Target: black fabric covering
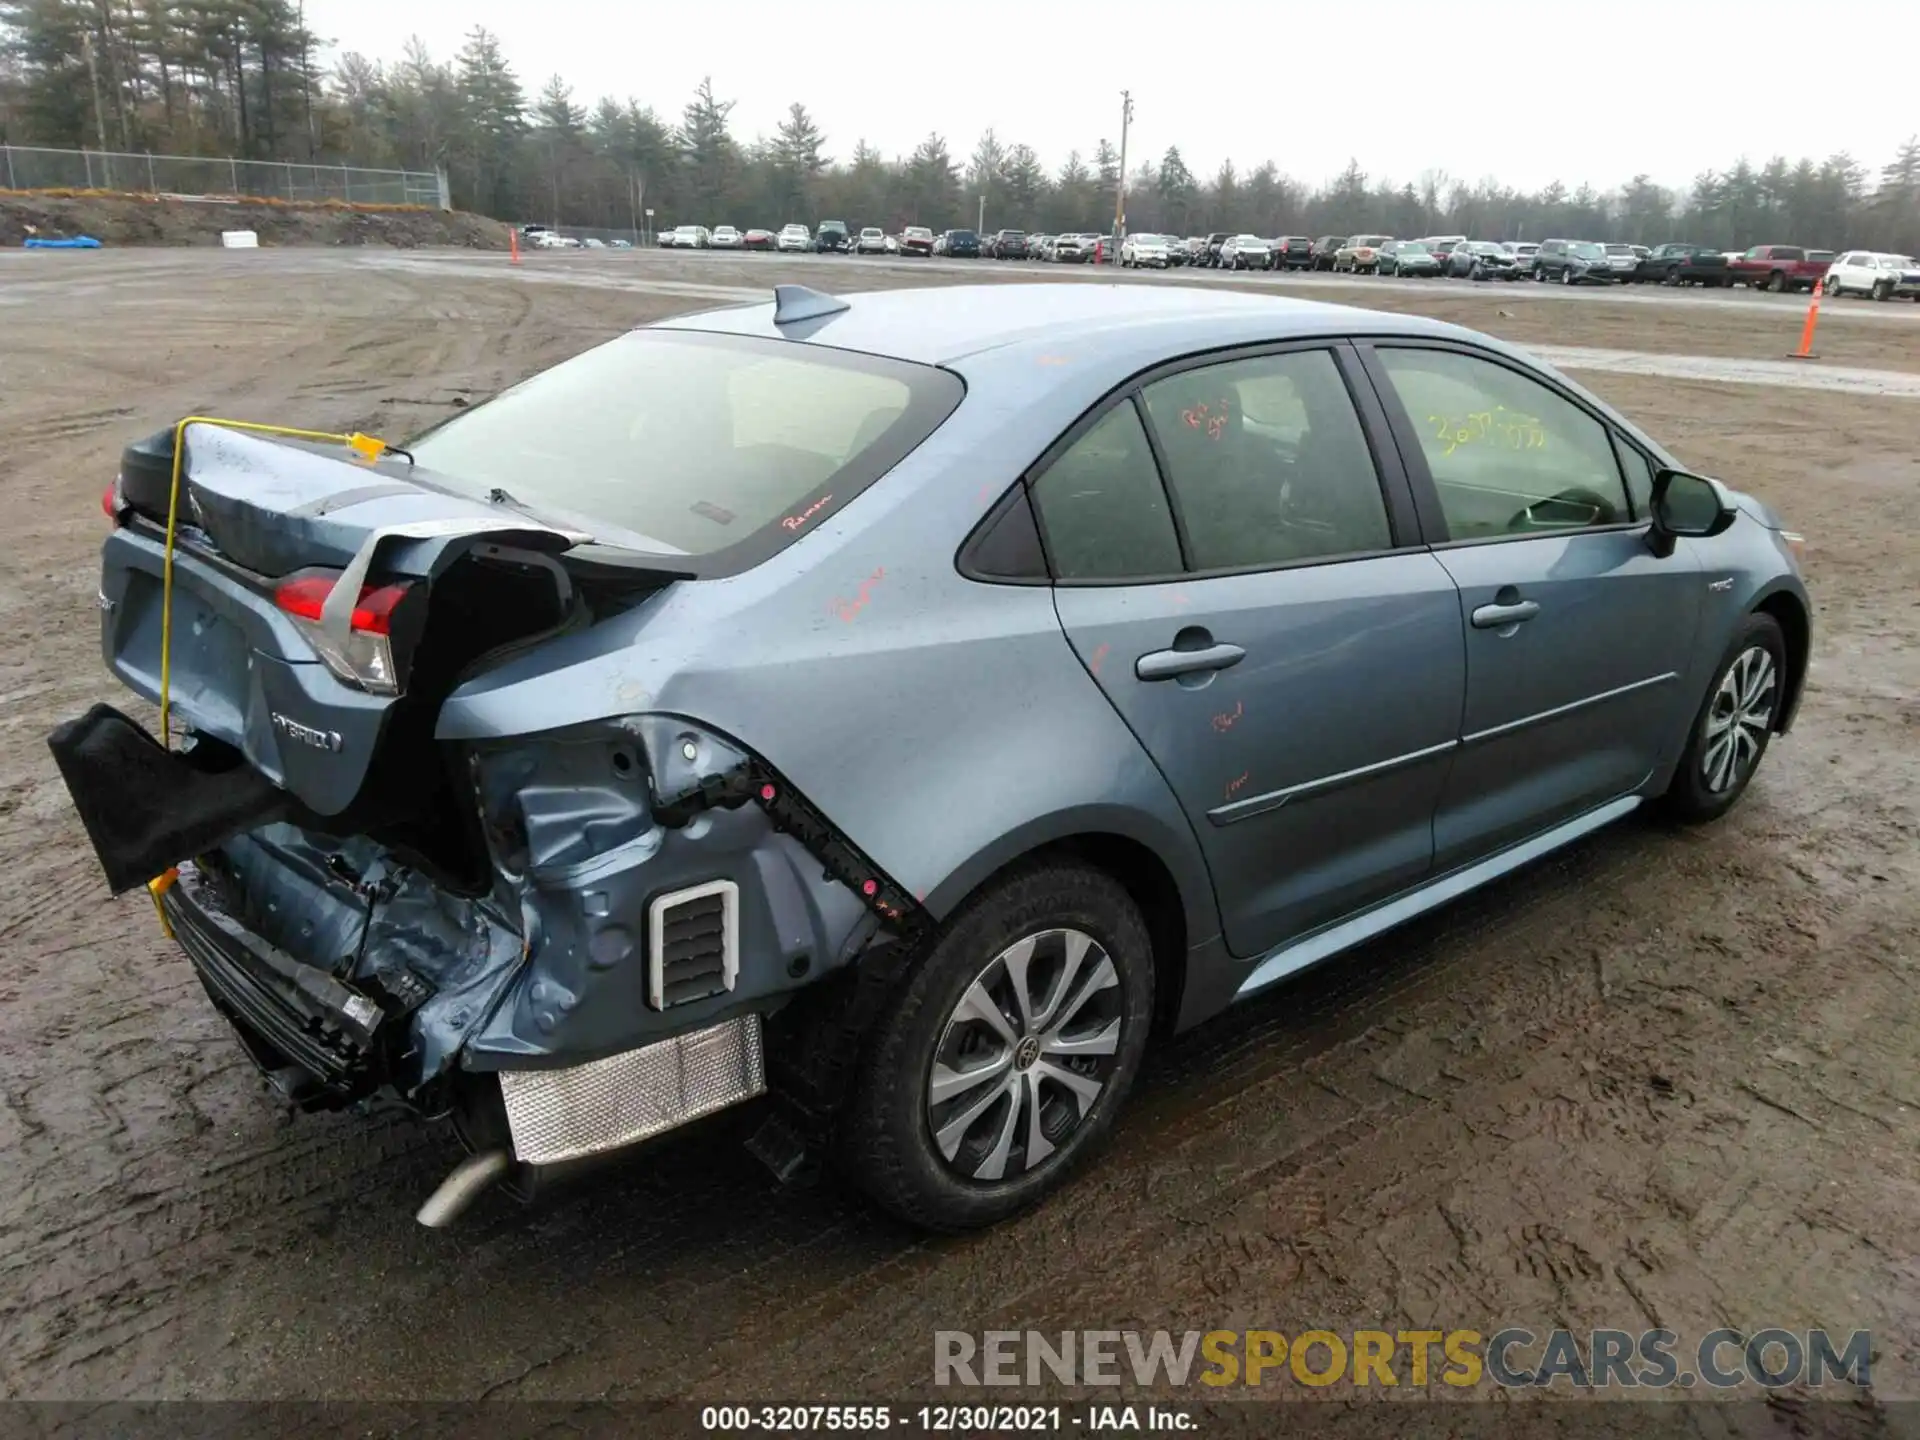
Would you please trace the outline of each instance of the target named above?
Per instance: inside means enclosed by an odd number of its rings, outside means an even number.
[[[169,751],[122,712],[98,703],[83,716],[60,725],[48,738],[49,747],[115,895],[139,888],[171,866],[190,858],[237,834],[282,817],[289,798],[229,747],[202,741],[188,751]]]

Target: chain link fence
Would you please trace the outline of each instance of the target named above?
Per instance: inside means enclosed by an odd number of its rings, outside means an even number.
[[[0,145],[0,187],[13,190],[98,190],[217,199],[260,199],[291,203],[341,202],[370,205],[414,205],[445,210],[452,209],[444,172],[421,172],[252,160]]]

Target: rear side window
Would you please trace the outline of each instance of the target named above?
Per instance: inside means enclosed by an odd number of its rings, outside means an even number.
[[[1183,568],[1178,541],[1146,432],[1132,403],[1119,403],[1051,463],[1035,484],[1033,493],[1056,578],[1063,580],[1125,580],[1177,574]]]
[[[1185,371],[1148,385],[1143,393],[1188,539],[1192,565],[1201,571],[1281,565],[1389,549],[1392,542],[1379,479],[1357,414],[1333,356],[1323,349],[1266,356]]]
[[[607,546],[694,558],[696,573],[726,573],[758,562],[813,528],[899,462],[951,414],[965,392],[959,377],[937,368],[781,340],[691,332],[640,329],[530,379],[428,433],[411,447],[437,484],[481,498],[497,489],[537,514],[570,520]]]

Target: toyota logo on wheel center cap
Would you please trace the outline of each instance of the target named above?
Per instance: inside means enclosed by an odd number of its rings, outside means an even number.
[[[1039,1059],[1040,1043],[1036,1037],[1028,1036],[1020,1041],[1014,1052],[1014,1065],[1017,1070],[1026,1071]]]

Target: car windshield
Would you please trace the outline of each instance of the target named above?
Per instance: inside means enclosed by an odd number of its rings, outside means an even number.
[[[1573,242],[1568,248],[1571,254],[1587,259],[1604,258],[1606,252],[1600,244],[1589,242]]]
[[[972,243],[977,241],[977,234],[969,230],[958,230],[950,233],[950,240]]]
[[[1401,243],[1398,247],[1397,253],[1431,253],[1427,244],[1419,241],[1409,241]]]
[[[1631,256],[1634,252],[1631,246],[1621,244],[1605,245],[1605,253],[1611,256]]]
[[[912,450],[953,411],[965,391],[958,377],[938,368],[778,339],[639,329],[533,377],[429,432],[411,447],[417,463],[451,489],[481,497],[498,488],[536,512],[577,518],[601,541],[619,547],[706,557],[739,547],[771,553],[829,503],[845,503]]]

